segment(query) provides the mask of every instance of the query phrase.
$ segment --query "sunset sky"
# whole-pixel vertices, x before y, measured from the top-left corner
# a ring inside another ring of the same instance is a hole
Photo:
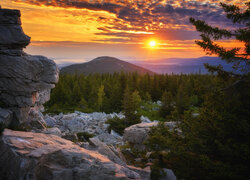
[[[1,4],[2,8],[18,9],[21,10],[21,16],[24,32],[31,37],[31,44],[24,50],[31,54],[41,54],[53,59],[58,63],[69,62],[82,62],[87,61],[99,56],[113,56],[125,60],[151,60],[169,58],[187,58],[204,56],[205,54],[199,47],[194,44],[194,39],[199,39],[199,35],[194,28],[189,22],[189,17],[192,17],[204,20],[211,25],[231,29],[235,26],[227,19],[217,0],[199,0],[195,1],[187,0],[179,0],[181,1],[170,0],[92,0],[1,0]],[[223,0],[229,4],[236,4],[242,6],[248,0]],[[228,47],[232,46],[235,42],[229,40],[221,42]],[[156,44],[153,48],[149,46],[150,41],[154,40]]]

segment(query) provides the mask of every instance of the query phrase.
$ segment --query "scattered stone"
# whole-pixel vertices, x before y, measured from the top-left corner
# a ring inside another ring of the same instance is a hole
[[[61,137],[65,139],[69,140],[73,142],[75,142],[79,141],[78,137],[77,137],[76,133],[68,133],[61,136]]]
[[[44,120],[46,123],[48,127],[54,127],[56,124],[56,120],[52,117],[50,117],[50,116],[46,114],[43,118],[44,118]]]
[[[192,113],[193,118],[194,117],[197,117],[201,114],[197,113]]]
[[[84,113],[77,111],[76,112],[67,114],[62,114],[56,115],[50,118],[54,118],[55,120],[56,125],[55,126],[59,128],[62,132],[66,132],[67,131],[77,133],[82,132],[86,132],[91,134],[98,135],[105,133],[108,133],[108,124],[106,124],[107,119],[114,116],[123,117],[123,116],[120,112],[120,114],[115,113],[109,114],[99,112],[89,113]],[[115,132],[112,132],[114,136],[121,137],[119,134],[115,134]],[[48,117],[48,116],[49,115],[45,116]]]
[[[148,159],[148,157],[149,159],[152,154],[152,152],[147,152],[145,157]]]
[[[111,130],[110,134],[119,139],[123,138],[122,137],[121,135],[113,130]]]
[[[142,123],[151,123],[152,122],[148,117],[142,116],[140,118]]]
[[[119,146],[124,144],[122,138],[123,137],[118,137],[108,133],[104,133],[102,134],[101,134],[97,136],[96,137],[101,141],[108,145],[119,145]]]
[[[52,128],[47,128],[41,131],[43,132],[41,133],[50,134],[56,135],[60,137],[62,136],[60,129],[56,128],[58,127],[54,127]]]

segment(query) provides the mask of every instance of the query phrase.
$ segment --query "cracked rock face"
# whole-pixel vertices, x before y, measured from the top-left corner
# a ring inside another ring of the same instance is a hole
[[[58,80],[58,73],[59,71],[54,61],[42,56],[34,56],[24,53],[22,49],[26,47],[30,42],[30,37],[24,34],[21,25],[20,14],[20,10],[0,9],[0,103],[0,107],[9,110],[13,112],[13,117],[10,124],[14,126],[27,123],[36,119],[31,118],[35,116],[29,116],[31,112],[43,110],[43,104],[50,99],[50,91]]]
[[[2,136],[0,138],[0,161],[6,163],[0,163],[0,178],[7,179],[60,179],[64,180],[75,179],[103,180],[132,179],[140,179],[140,175],[123,165],[120,165],[112,161],[105,156],[95,151],[89,150],[82,148],[70,141],[61,138],[55,135],[51,135],[38,133],[15,131],[5,129]]]

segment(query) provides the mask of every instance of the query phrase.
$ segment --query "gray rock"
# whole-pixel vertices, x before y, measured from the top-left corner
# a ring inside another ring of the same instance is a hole
[[[150,176],[151,172],[150,168],[144,168],[144,169],[137,167],[131,166],[127,166],[129,169],[133,171],[138,173],[140,176],[140,180],[150,180]]]
[[[126,163],[119,158],[105,143],[101,142],[98,138],[94,137],[95,138],[89,138],[89,144],[95,147],[96,149],[97,147],[97,151],[103,155],[107,156],[109,159],[115,163],[120,164],[118,165],[126,166]]]
[[[132,145],[138,150],[145,150],[145,145],[143,144],[148,137],[149,131],[150,133],[151,128],[158,125],[158,122],[153,122],[151,123],[141,123],[133,125],[129,127],[124,130],[123,139],[123,140],[128,142]],[[165,125],[172,129],[175,127],[176,123],[174,122],[165,122]]]
[[[6,109],[0,108],[0,123],[5,125],[6,127],[10,125],[12,118],[13,115],[11,111]]]
[[[166,176],[164,177],[159,178],[159,180],[177,180],[177,179],[174,173],[171,169],[168,169],[164,168],[163,170]]]
[[[30,37],[24,34],[23,30],[22,30],[20,18],[21,15],[19,10],[1,9],[0,7],[0,49],[20,49],[26,47],[30,42]]]
[[[43,130],[42,129],[42,133],[47,134],[51,134],[56,135],[60,137],[62,136],[62,134],[60,130],[61,129],[56,128],[58,127],[54,127],[52,128],[47,128]]]
[[[3,9],[0,8],[0,24],[7,24],[11,25],[13,24],[17,25],[21,25],[20,17],[21,15],[19,10],[15,10]]]
[[[122,145],[124,144],[121,137],[117,137],[112,135],[113,134],[106,133],[102,133],[104,134],[101,134],[95,137],[99,138],[98,139],[106,144],[111,145]]]
[[[142,123],[133,125],[129,127],[124,130],[123,139],[124,141],[128,141],[131,144],[136,148],[139,150],[143,150],[145,149],[145,145],[144,147],[143,142],[147,139],[148,135],[149,132],[151,127],[156,126],[159,124],[154,122],[152,123]]]
[[[151,123],[152,122],[148,117],[142,116],[140,118],[142,123]]]
[[[73,142],[77,142],[79,140],[76,134],[74,133],[67,133],[63,135],[62,134],[62,138],[69,140]]]
[[[11,123],[11,125],[17,126],[21,124],[36,121],[38,117],[40,123],[37,124],[43,124],[43,120],[33,112],[33,108],[37,111],[43,111],[43,104],[50,99],[50,90],[54,87],[58,80],[58,69],[54,61],[48,59],[42,56],[32,56],[25,53],[21,50],[30,43],[30,37],[24,34],[21,26],[20,15],[20,10],[0,9],[0,101],[7,105],[8,109],[13,112]]]
[[[13,131],[6,128],[0,140],[0,179],[60,179],[64,180],[73,179],[79,179],[102,180],[107,179],[111,180],[122,179],[140,179],[139,174],[133,171],[128,168],[115,163],[106,157],[95,151],[87,150],[76,145],[70,141],[66,140],[54,135],[45,134],[28,132]]]
[[[52,127],[54,127],[56,124],[56,120],[52,117],[50,117],[50,116],[46,114],[44,117],[44,121],[46,122],[47,126]]]
[[[63,114],[61,113],[52,117],[56,120],[56,127],[57,127],[63,132],[71,132],[76,133],[81,132],[85,132],[96,135],[100,135],[103,134],[108,133],[108,129],[109,125],[105,122],[111,117],[117,116],[119,117],[123,117],[123,116],[120,112],[119,114],[115,113],[108,114],[99,112],[89,113],[83,113],[78,111],[74,111],[76,112],[68,114]],[[121,139],[120,135],[113,131],[112,130],[112,135],[116,137],[114,138]]]
[[[26,46],[30,43],[30,37],[24,34],[20,25],[14,25],[16,24],[10,25],[0,24],[0,43],[1,49],[13,49],[22,48]],[[0,10],[1,12],[1,8]]]
[[[119,139],[123,138],[122,137],[120,134],[113,130],[111,130],[110,134],[115,137]]]
[[[56,65],[53,61],[46,58],[42,56],[14,56],[0,55],[0,89],[1,93],[0,98],[2,101],[10,106],[21,107],[33,106],[37,103],[41,104],[49,100],[49,90],[55,86],[54,84],[58,81],[58,70]],[[46,92],[47,96],[42,96],[46,98],[41,100],[41,96],[39,94]]]

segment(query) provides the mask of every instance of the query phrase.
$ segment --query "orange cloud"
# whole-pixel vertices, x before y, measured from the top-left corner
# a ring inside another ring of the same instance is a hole
[[[82,43],[88,42],[92,48],[101,44],[104,46],[116,44],[117,48],[130,43],[132,48],[126,47],[128,51],[124,50],[124,54],[132,53],[135,56],[159,57],[163,55],[169,57],[191,56],[195,57],[200,56],[205,54],[199,47],[194,44],[194,40],[199,38],[198,34],[188,20],[189,16],[194,16],[198,18],[202,18],[213,24],[220,24],[224,27],[231,27],[232,24],[225,20],[225,16],[219,6],[219,1],[196,0],[178,1],[167,0],[149,1],[111,0],[107,1],[99,0],[94,1],[80,0],[71,1],[65,0],[2,0],[2,8],[20,9],[22,13],[21,21],[22,20],[24,32],[31,37],[33,49],[28,47],[28,51],[32,53],[36,47],[60,47],[71,48],[75,47],[82,48]],[[142,45],[150,38],[156,38],[160,45],[156,47],[154,51],[146,52],[149,50]],[[230,2],[242,6],[246,0],[226,0],[223,2]],[[235,42],[227,42],[223,44],[230,47],[236,45]],[[112,48],[106,50],[112,52]],[[101,53],[107,53],[103,49]],[[90,48],[87,45],[83,48]],[[79,56],[73,59],[79,59]],[[123,53],[122,49],[119,53]]]

